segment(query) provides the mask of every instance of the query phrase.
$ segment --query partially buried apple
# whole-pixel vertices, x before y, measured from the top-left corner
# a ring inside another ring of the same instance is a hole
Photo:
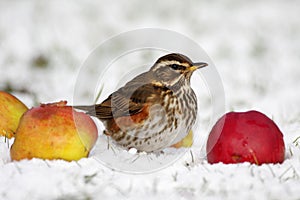
[[[188,148],[192,146],[193,142],[193,133],[191,129],[187,136],[182,139],[182,140],[177,143],[172,145],[171,147],[176,148]]]
[[[25,112],[29,109],[22,102],[12,95],[3,91],[0,91],[0,136],[4,136],[10,139],[10,138],[14,137],[14,135],[18,126],[19,122],[20,119],[24,112]]]
[[[265,115],[257,111],[249,111],[247,112],[231,112],[226,114],[215,124],[210,133],[207,143],[207,159],[209,163],[215,163],[222,162],[227,164],[230,163],[235,163],[248,162],[260,165],[264,163],[281,163],[284,161],[285,147],[282,133],[275,123]]]
[[[41,106],[30,109],[21,118],[19,126],[17,130],[15,140],[11,148],[10,152],[12,160],[16,160],[36,158],[47,159],[63,159],[68,161],[80,159],[87,156],[97,140],[98,134],[97,128],[93,120],[89,116],[84,113],[75,111],[71,106],[67,106],[67,101],[61,101],[61,102],[50,104],[41,104]]]

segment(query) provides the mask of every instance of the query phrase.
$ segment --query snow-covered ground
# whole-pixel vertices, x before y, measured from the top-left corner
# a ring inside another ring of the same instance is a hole
[[[300,17],[299,12],[300,2],[296,0],[288,1],[271,0],[259,1],[202,1],[190,0],[183,3],[171,1],[152,1],[148,3],[138,0],[129,2],[105,1],[7,1],[2,0],[0,4],[0,90],[6,90],[11,92],[22,100],[30,107],[42,102],[50,102],[66,99],[69,103],[73,103],[74,89],[81,66],[92,50],[104,41],[117,34],[139,28],[162,28],[172,30],[185,35],[197,42],[211,58],[221,77],[226,97],[225,111],[238,111],[255,109],[265,113],[276,122],[284,134],[286,149],[286,161],[282,164],[257,166],[246,163],[234,165],[217,164],[213,165],[208,164],[204,156],[204,148],[196,145],[174,164],[152,173],[130,174],[114,171],[102,165],[99,161],[99,153],[95,150],[90,157],[77,162],[53,161],[45,161],[37,159],[11,162],[9,156],[9,146],[13,141],[6,142],[4,138],[0,138],[0,199],[275,199],[300,199],[300,147],[294,140],[300,136],[300,95],[298,90],[300,82]],[[207,119],[205,94],[198,94],[200,107],[203,112],[203,118],[199,120],[202,138],[206,137],[212,124]],[[193,86],[197,88],[197,83],[194,78]],[[85,101],[84,95],[78,101]],[[129,65],[131,61],[126,61],[124,65]],[[120,78],[126,75],[119,73]]]

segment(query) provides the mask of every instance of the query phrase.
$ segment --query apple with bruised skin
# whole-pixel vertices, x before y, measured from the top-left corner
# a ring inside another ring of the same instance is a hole
[[[0,91],[0,135],[9,138],[13,138],[19,123],[19,121],[24,112],[26,112],[28,109],[22,102],[12,95],[3,91]]]
[[[284,161],[285,147],[283,139],[283,135],[275,123],[265,115],[256,111],[249,111],[247,112],[231,112],[226,114],[215,124],[210,133],[207,143],[207,159],[209,163],[216,163],[220,162],[227,163],[235,163],[248,162],[260,165],[264,163],[281,163]]]
[[[48,159],[63,159],[68,161],[75,160],[79,160],[79,159],[87,156],[97,140],[98,134],[97,128],[94,122],[89,116],[84,113],[73,110],[71,106],[66,106],[66,101],[62,101],[58,103],[48,104],[43,104],[39,107],[36,107],[29,110],[22,116],[19,126],[17,130],[15,140],[11,148],[11,158],[14,160],[37,158]]]

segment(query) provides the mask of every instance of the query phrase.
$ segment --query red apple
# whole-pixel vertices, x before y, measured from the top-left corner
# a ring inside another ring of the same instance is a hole
[[[275,123],[265,115],[257,111],[250,111],[246,112],[231,112],[226,114],[215,124],[210,133],[207,143],[207,157],[209,164],[221,162],[226,163],[235,163],[248,162],[260,165],[264,163],[281,163],[284,161],[285,147],[282,133]]]
[[[19,122],[20,119],[24,112],[28,110],[28,109],[22,102],[12,95],[3,91],[0,91],[0,136],[4,136],[8,138],[14,137],[14,135],[18,126]]]
[[[32,108],[25,113],[21,119],[16,134],[15,140],[11,148],[11,158],[14,160],[29,159],[34,158],[51,159],[78,160],[83,157],[87,157],[90,151],[94,145],[97,139],[98,133],[95,123],[89,116],[84,113],[73,110],[71,106],[66,106],[66,101],[60,101],[62,102],[51,104],[43,104],[39,107]]]

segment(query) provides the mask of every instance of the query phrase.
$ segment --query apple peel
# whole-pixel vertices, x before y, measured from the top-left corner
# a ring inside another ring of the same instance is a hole
[[[13,137],[14,137],[17,128],[19,123],[19,121],[24,112],[26,112],[28,109],[25,104],[24,104],[18,99],[14,96],[10,94],[3,91],[0,91],[0,136],[4,136],[8,138],[9,139]]]
[[[246,112],[230,112],[221,117],[211,130],[207,143],[207,159],[210,164],[221,162],[226,164],[235,163],[248,162],[259,165],[266,163],[281,163],[284,161],[285,151],[285,147],[282,133],[276,124],[264,114],[257,111],[250,111]]]
[[[15,140],[10,151],[12,160],[16,160],[36,158],[47,159],[63,159],[68,161],[80,159],[87,156],[97,140],[98,134],[97,128],[94,122],[89,116],[84,113],[75,111],[71,106],[67,106],[67,101],[60,101],[60,102],[48,104],[42,104],[38,107],[33,108],[27,111],[20,120],[20,124],[17,130]]]

